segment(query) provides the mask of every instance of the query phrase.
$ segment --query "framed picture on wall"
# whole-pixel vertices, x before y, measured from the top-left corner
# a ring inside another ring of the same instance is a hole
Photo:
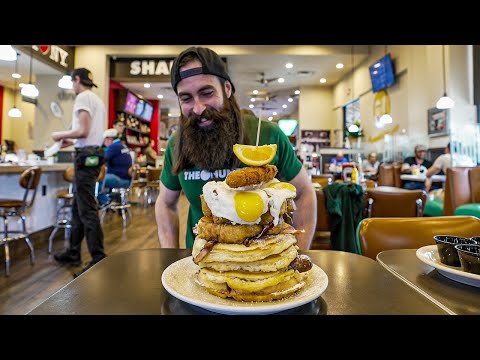
[[[443,136],[448,135],[449,121],[449,114],[448,109],[431,108],[427,110],[428,118],[428,134],[430,137]]]

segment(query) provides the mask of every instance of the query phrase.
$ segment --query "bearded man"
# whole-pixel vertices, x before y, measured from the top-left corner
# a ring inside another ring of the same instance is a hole
[[[162,248],[179,247],[179,222],[177,205],[182,189],[190,204],[186,236],[186,248],[192,248],[194,240],[193,228],[202,216],[200,195],[204,184],[212,180],[223,181],[230,171],[245,166],[236,157],[233,151],[234,143],[255,145],[258,119],[251,116],[241,117],[240,110],[234,96],[235,88],[226,69],[225,64],[219,55],[210,49],[201,47],[191,47],[179,54],[172,65],[171,80],[172,86],[178,97],[181,113],[179,127],[169,140],[165,154],[163,171],[161,176],[160,193],[157,199],[155,209],[159,239]],[[262,121],[259,145],[277,143],[277,154],[272,162],[278,169],[278,178],[282,181],[288,181],[296,187],[297,193],[296,204],[298,210],[294,213],[293,226],[298,229],[304,229],[305,233],[297,235],[298,245],[301,249],[309,249],[316,224],[316,198],[313,187],[304,168],[298,159],[287,137],[275,123]]]

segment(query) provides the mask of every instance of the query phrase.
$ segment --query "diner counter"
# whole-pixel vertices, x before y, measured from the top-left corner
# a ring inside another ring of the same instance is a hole
[[[21,174],[25,170],[33,166],[37,166],[41,167],[43,172],[59,171],[63,171],[69,167],[73,165],[73,163],[59,163],[49,164],[45,161],[40,160],[40,161],[25,162],[20,164],[4,163],[0,163],[0,175],[5,174]]]
[[[31,233],[37,231],[47,228],[54,225],[56,217],[57,205],[56,193],[60,190],[67,189],[70,184],[63,179],[63,171],[74,163],[55,163],[51,165],[45,164],[47,161],[37,161],[38,165],[42,170],[42,173],[35,198],[32,207],[26,210],[26,223],[27,231]],[[23,199],[26,190],[20,186],[19,181],[22,172],[32,166],[34,162],[30,162],[23,165],[15,165],[0,163],[0,198],[5,199]],[[9,224],[12,230],[19,230],[20,223],[12,220]],[[30,194],[28,200],[32,197]]]
[[[204,309],[191,305],[172,296],[164,289],[161,279],[163,271],[172,263],[191,255],[191,249],[142,249],[117,253],[107,257],[55,293],[28,313],[34,315],[71,314],[189,314],[215,314]],[[328,277],[328,285],[325,291],[316,299],[304,305],[284,311],[278,314],[308,314],[312,315],[339,314],[448,314],[442,309],[397,278],[372,259],[351,253],[328,250],[310,250],[301,252],[309,255],[314,263],[324,270]],[[196,286],[192,279],[192,286]]]

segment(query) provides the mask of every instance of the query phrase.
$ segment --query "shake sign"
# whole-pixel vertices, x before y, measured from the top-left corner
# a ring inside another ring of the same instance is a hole
[[[66,61],[69,54],[68,52],[58,46],[54,45],[32,45],[33,50],[40,52],[42,55],[47,56],[53,61],[57,63],[66,68],[68,67],[68,65]]]

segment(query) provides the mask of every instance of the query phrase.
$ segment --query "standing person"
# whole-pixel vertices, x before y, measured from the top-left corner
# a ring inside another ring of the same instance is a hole
[[[241,117],[239,107],[234,95],[235,89],[221,57],[209,48],[191,47],[180,53],[174,62],[171,71],[171,80],[172,86],[178,97],[181,113],[178,131],[169,139],[165,155],[159,194],[155,209],[160,243],[163,248],[179,247],[179,232],[178,201],[182,189],[190,203],[187,226],[186,243],[187,248],[192,248],[194,240],[193,228],[202,216],[200,197],[203,185],[212,180],[222,181],[231,170],[244,166],[236,157],[233,151],[233,144],[255,144],[258,122],[255,117],[249,116]],[[277,166],[280,178],[293,184],[297,188],[296,209],[293,220],[296,229],[304,229],[305,233],[297,236],[298,246],[302,249],[309,249],[312,240],[316,221],[316,199],[313,187],[304,168],[298,160],[288,139],[277,125],[266,121],[262,121],[259,145],[277,143],[277,154],[272,164]]]
[[[53,132],[51,137],[55,141],[62,141],[62,147],[74,144],[75,148],[75,157],[74,161],[75,175],[73,181],[73,187],[74,195],[72,209],[72,232],[69,250],[54,255],[55,260],[64,264],[76,266],[81,265],[81,243],[85,235],[88,248],[92,259],[81,272],[74,274],[76,276],[85,271],[105,257],[103,241],[104,237],[99,218],[97,202],[95,198],[95,183],[104,162],[104,152],[101,146],[103,141],[103,131],[105,115],[105,106],[101,99],[91,90],[93,86],[98,87],[93,82],[92,72],[85,68],[78,68],[73,70],[71,74],[73,86],[76,96],[73,108],[72,130]]]
[[[132,164],[132,159],[129,148],[121,142],[121,140],[118,136],[117,129],[106,129],[103,134],[104,140],[104,145],[106,146],[105,155],[105,159],[107,167],[107,172],[104,181],[104,188],[128,188],[131,182],[131,178],[128,172]],[[99,205],[102,208],[110,203],[111,199],[107,191],[103,191],[98,196]]]

